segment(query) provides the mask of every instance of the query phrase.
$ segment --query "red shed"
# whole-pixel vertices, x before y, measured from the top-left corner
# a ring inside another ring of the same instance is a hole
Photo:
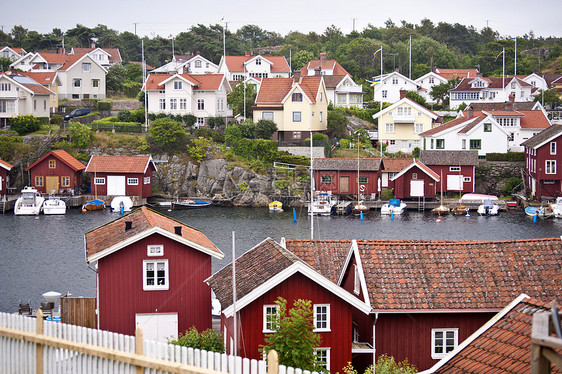
[[[554,198],[562,196],[562,125],[553,125],[534,136],[521,144],[525,147],[525,167],[528,177],[528,185],[530,188],[532,197],[537,200],[541,200],[544,198]]]
[[[311,300],[314,314],[314,331],[321,335],[322,342],[316,350],[331,372],[341,372],[342,368],[354,358],[352,353],[354,340],[353,317],[354,311],[368,317],[370,307],[313,269],[294,254],[272,240],[268,238],[236,260],[236,275],[237,291],[236,312],[239,317],[238,348],[237,353],[247,358],[258,359],[263,355],[259,346],[265,343],[265,336],[273,332],[273,327],[268,320],[278,310],[275,302],[279,296],[287,300],[287,309],[292,308],[294,300],[301,299]],[[232,264],[215,273],[208,281],[222,305],[222,330],[226,337],[228,353],[233,353],[234,334],[233,319],[234,311],[232,292]]]
[[[177,337],[179,332],[184,332],[193,325],[201,331],[212,327],[211,304],[211,289],[204,281],[211,275],[211,257],[222,259],[224,254],[199,231],[180,222],[143,207],[85,234],[86,258],[88,263],[97,262],[98,328],[133,336],[137,325],[143,328],[145,338],[165,342],[168,336]]]
[[[91,174],[91,192],[97,195],[118,196],[138,196],[145,198],[152,196],[152,175],[156,168],[150,155],[145,155],[141,156],[92,156],[86,168],[86,172]]]
[[[434,171],[437,175],[442,176],[443,188],[443,192],[469,193],[473,193],[475,188],[475,169],[478,164],[478,151],[474,150],[422,150],[420,153],[420,161]],[[439,192],[442,186],[437,186]]]
[[[395,184],[394,193],[395,197],[401,199],[434,198],[438,191],[437,186],[441,178],[433,171],[421,162],[413,159],[413,162],[407,167],[390,179]]]
[[[394,177],[394,176],[407,167],[413,162],[413,158],[382,158],[383,169],[381,173],[382,179],[382,189],[394,189],[394,182],[390,180]]]
[[[79,161],[64,150],[57,150],[49,152],[25,169],[30,172],[30,184],[36,188],[40,193],[60,193],[65,192],[72,193],[81,186],[82,180],[82,172],[86,167]]]
[[[0,195],[5,195],[8,193],[9,181],[9,172],[13,167],[12,165],[7,162],[0,159]]]
[[[334,194],[341,195],[357,195],[358,193],[366,195],[379,194],[381,186],[381,158],[364,158],[360,159],[340,158],[317,158],[313,160],[313,166],[315,186],[315,190],[320,191],[330,191]]]

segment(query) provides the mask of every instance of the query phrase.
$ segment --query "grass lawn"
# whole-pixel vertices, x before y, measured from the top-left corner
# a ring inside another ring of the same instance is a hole
[[[357,150],[358,149],[348,148],[339,148],[333,152],[333,158],[356,158],[358,157]],[[360,149],[359,153],[359,157],[362,158],[368,158],[379,157],[378,152],[374,152],[374,155],[364,150]]]

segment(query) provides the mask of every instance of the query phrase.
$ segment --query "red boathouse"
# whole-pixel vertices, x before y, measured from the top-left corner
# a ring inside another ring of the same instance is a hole
[[[79,161],[64,150],[57,150],[49,152],[25,169],[30,173],[30,184],[37,189],[38,192],[45,193],[68,193],[72,194],[76,192],[77,188],[80,188],[82,181],[82,175],[83,171],[86,167]]]

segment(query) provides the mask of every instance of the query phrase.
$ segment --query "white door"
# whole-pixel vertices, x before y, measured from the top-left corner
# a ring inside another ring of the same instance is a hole
[[[462,188],[462,183],[463,177],[460,175],[447,175],[447,191],[460,191],[464,188]]]
[[[142,330],[144,339],[167,343],[169,339],[178,339],[178,313],[156,313],[154,314],[136,314],[136,327],[140,327]]]
[[[410,193],[411,197],[423,197],[424,195],[424,180],[411,180],[410,183]]]
[[[389,185],[388,180],[389,182],[389,174],[385,172],[383,172],[382,175],[382,186],[383,188],[387,188]]]
[[[108,176],[107,183],[108,183],[107,188],[107,195],[112,196],[126,196],[125,176]]]

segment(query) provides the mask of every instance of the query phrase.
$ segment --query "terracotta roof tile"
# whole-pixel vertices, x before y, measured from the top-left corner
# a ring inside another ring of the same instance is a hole
[[[209,251],[215,253],[218,257],[222,258],[223,254],[202,232],[187,225],[181,222],[149,209],[145,207],[141,208],[90,231],[86,232],[85,236],[86,246],[86,256],[87,258],[125,240],[154,227],[158,227],[167,231],[175,235],[175,226],[182,226],[181,237],[206,248]],[[132,221],[132,228],[126,231],[124,221]]]
[[[99,48],[102,50],[108,53],[109,54],[109,58],[108,59],[110,63],[115,63],[122,62],[120,52],[118,48]],[[98,48],[73,48],[74,53],[77,54],[85,54],[89,53],[93,51]]]
[[[151,157],[152,156],[147,155],[143,156],[92,156],[85,171],[89,173],[101,172],[110,173],[144,173],[150,162],[152,162]]]
[[[256,104],[259,103],[280,103],[285,97],[292,87],[293,85],[293,78],[263,78],[258,94],[256,98]]]
[[[13,168],[13,166],[7,162],[3,160],[0,159],[0,167],[2,167],[9,171],[9,170]]]
[[[523,112],[524,116],[520,120],[520,126],[523,128],[538,129],[543,128],[547,128],[551,126],[551,124],[547,118],[542,111],[538,110],[528,111]]]
[[[351,240],[341,240],[337,241],[329,240],[317,240],[313,241],[307,240],[286,240],[286,248],[326,278],[336,283],[340,276],[352,243]]]
[[[229,71],[232,72],[244,72],[244,63],[258,56],[226,56],[225,61]],[[290,69],[286,59],[284,56],[262,56],[260,57],[272,63],[271,68],[271,73],[289,73]]]
[[[335,60],[312,60],[301,69],[301,76],[308,76],[308,70],[313,70],[318,67],[322,68],[322,70],[326,70],[330,69],[333,70],[332,75],[336,76],[337,75],[343,76],[347,75],[352,76]],[[328,74],[324,76],[329,76]]]
[[[389,172],[398,172],[409,166],[412,162],[412,158],[383,158],[382,162],[384,166],[384,171]]]
[[[461,78],[472,78],[476,77],[479,73],[477,69],[446,69],[436,68],[435,73],[439,75],[448,80],[454,77]]]
[[[22,85],[32,91],[36,94],[42,94],[49,95],[54,94],[54,92],[39,84],[29,84],[21,83]]]
[[[204,90],[218,90],[223,80],[224,76],[223,74],[206,74],[202,75],[188,74],[176,74],[179,76],[187,80],[193,84],[195,91],[199,90],[203,91]],[[173,76],[174,75],[164,74],[150,74],[147,79],[145,87],[146,90],[162,90],[165,88],[159,84]]]
[[[43,85],[49,85],[53,84],[54,81],[56,76],[56,72],[48,71],[50,72],[42,72],[29,71],[25,72],[19,72],[20,75],[26,76],[30,78]]]
[[[27,166],[26,171],[31,170],[35,166],[48,157],[52,155],[64,163],[75,171],[85,170],[86,166],[82,164],[82,163],[67,152],[63,149],[59,150],[51,151],[46,154],[37,160],[28,167]]]
[[[65,54],[40,52],[37,54],[43,58],[43,59],[49,63],[64,64],[67,60],[69,55]]]
[[[62,71],[66,71],[82,58],[86,55],[84,54],[69,54],[71,55],[67,55],[66,54],[67,58],[64,62],[63,66],[62,66],[57,70]]]
[[[478,151],[474,150],[422,150],[420,153],[420,161],[429,166],[434,165],[467,165],[474,166],[478,165]]]
[[[381,167],[381,158],[359,158],[359,166],[358,163],[358,159],[348,158],[315,158],[313,161],[313,166],[314,170],[357,170],[358,168],[362,171],[379,171]]]
[[[523,146],[531,148],[534,148],[542,144],[550,139],[554,139],[562,134],[562,125],[552,125],[531,138],[520,144]]]

